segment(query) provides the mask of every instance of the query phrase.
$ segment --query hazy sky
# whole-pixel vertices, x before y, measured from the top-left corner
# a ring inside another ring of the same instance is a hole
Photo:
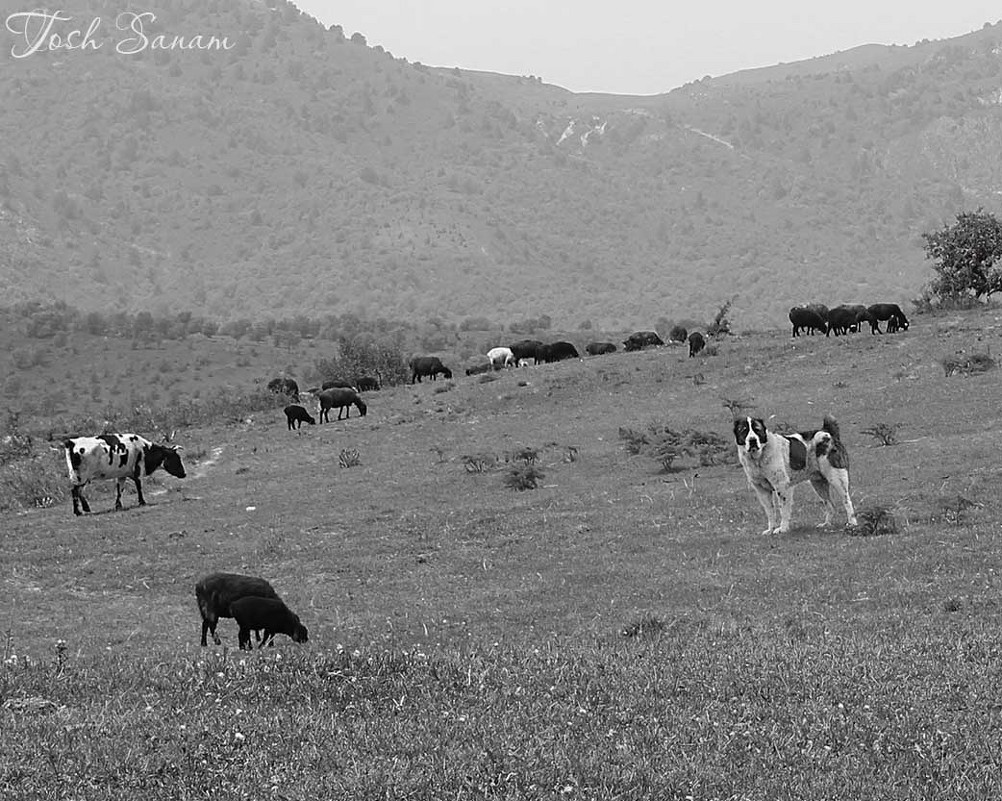
[[[340,24],[348,36],[357,31],[365,35],[370,45],[381,45],[395,56],[433,66],[456,66],[520,75],[531,75],[575,91],[601,91],[628,94],[655,94],[702,77],[808,58],[871,43],[911,45],[922,39],[941,39],[965,33],[1002,19],[1002,3],[976,0],[814,0],[720,0],[716,2],[657,0],[495,0],[292,0],[327,25]]]

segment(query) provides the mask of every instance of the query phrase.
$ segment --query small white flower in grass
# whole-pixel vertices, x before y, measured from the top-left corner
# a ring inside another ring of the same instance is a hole
[[[245,735],[238,731],[234,733],[234,742],[238,745],[242,744],[246,739]]]

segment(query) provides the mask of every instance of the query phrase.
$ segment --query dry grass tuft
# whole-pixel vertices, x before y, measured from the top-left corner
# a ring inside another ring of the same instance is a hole
[[[855,527],[850,528],[850,535],[865,537],[887,535],[893,535],[899,533],[899,527],[895,515],[889,507],[879,504],[873,504],[863,509],[857,514],[858,522]]]

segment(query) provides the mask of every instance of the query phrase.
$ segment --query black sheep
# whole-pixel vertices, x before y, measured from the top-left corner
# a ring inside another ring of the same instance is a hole
[[[207,633],[211,632],[215,644],[220,645],[221,641],[216,632],[217,620],[222,617],[232,617],[231,606],[233,602],[247,596],[278,599],[278,594],[265,579],[237,574],[227,573],[213,573],[201,579],[195,586],[195,592],[202,619],[201,646],[207,646]]]
[[[303,643],[308,641],[308,632],[299,619],[281,600],[274,598],[247,596],[233,602],[230,607],[231,613],[239,625],[238,643],[241,650],[251,650],[250,631],[264,630],[259,648],[269,644],[276,634],[287,634],[294,642]]]
[[[284,412],[287,418],[288,430],[298,429],[305,422],[313,426],[316,422],[315,418],[301,405],[292,404],[284,407]]]

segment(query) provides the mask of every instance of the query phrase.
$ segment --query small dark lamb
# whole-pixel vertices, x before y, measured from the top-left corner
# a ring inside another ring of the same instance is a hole
[[[278,594],[265,579],[237,574],[225,573],[213,573],[202,578],[195,586],[195,592],[202,619],[201,646],[207,646],[207,633],[211,632],[215,644],[220,645],[221,641],[216,632],[217,620],[222,617],[232,618],[231,604],[238,599],[249,596],[278,599]]]
[[[288,430],[298,429],[305,422],[311,425],[315,424],[316,420],[302,405],[292,404],[284,407],[284,412],[287,418]]]
[[[251,650],[250,631],[264,630],[259,648],[270,644],[276,634],[287,634],[294,642],[303,643],[308,641],[308,631],[302,624],[298,616],[290,610],[281,600],[274,598],[248,596],[231,603],[230,610],[239,625],[238,641],[241,650]]]

